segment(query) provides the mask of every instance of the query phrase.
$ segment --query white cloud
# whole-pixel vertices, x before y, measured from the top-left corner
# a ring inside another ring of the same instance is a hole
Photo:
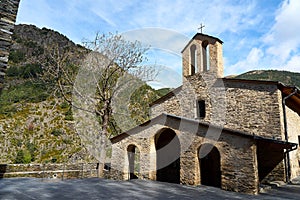
[[[260,59],[262,58],[264,54],[262,50],[257,48],[253,48],[250,52],[246,60],[248,64],[249,62],[252,65],[257,65]]]
[[[284,66],[283,70],[293,71],[298,72],[300,72],[300,55],[297,55],[291,58],[291,59],[286,62],[288,63]]]
[[[276,12],[274,18],[273,24],[269,31],[266,32],[260,39],[256,39],[256,44],[252,43],[250,45],[254,45],[248,52],[246,57],[241,57],[236,63],[229,67],[229,71],[228,69],[227,72],[232,73],[235,71],[243,72],[256,69],[275,69],[296,71],[300,72],[300,58],[299,54],[300,42],[300,34],[297,33],[300,29],[299,15],[300,5],[300,1],[296,0],[285,0],[280,6]],[[247,43],[243,39],[243,44],[247,46]]]
[[[299,21],[300,13],[299,14],[300,6],[300,0],[285,0],[282,5],[282,7],[278,10],[277,15],[275,19],[275,23],[271,30],[266,34],[264,38],[264,42],[268,45],[267,53],[275,56],[283,62],[287,60],[292,52],[298,50],[300,46],[300,33],[299,35],[300,25]]]
[[[181,52],[184,47],[188,42],[190,38],[183,34],[172,30],[160,28],[139,28],[141,29],[132,30],[124,32],[122,34],[125,38],[126,39],[132,41],[139,41],[148,46],[159,49],[167,51],[174,54],[181,55]]]
[[[152,87],[156,89],[161,88],[174,88],[179,87],[182,83],[182,79],[181,74],[175,71],[171,68],[164,66],[156,66],[159,68],[160,72],[156,78],[156,80],[154,81],[148,82]]]
[[[227,72],[228,74],[226,75],[232,74],[236,74],[237,71],[238,73],[256,69],[259,69],[263,67],[261,61],[264,56],[264,54],[262,50],[258,48],[254,47],[255,48],[252,48],[248,55],[246,59],[242,60],[241,60],[235,64],[229,67],[228,66]]]

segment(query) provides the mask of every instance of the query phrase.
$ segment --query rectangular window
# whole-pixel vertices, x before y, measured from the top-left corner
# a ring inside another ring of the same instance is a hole
[[[197,107],[198,113],[198,117],[201,118],[205,118],[206,113],[205,108],[205,101],[203,100],[198,100],[197,106],[198,108]]]

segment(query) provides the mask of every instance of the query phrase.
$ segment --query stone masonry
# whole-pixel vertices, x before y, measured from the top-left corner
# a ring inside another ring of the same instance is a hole
[[[0,164],[0,178],[24,177],[47,178],[47,179],[52,178],[68,179],[71,178],[87,178],[98,177],[97,163],[78,163],[74,164]]]
[[[224,109],[225,113],[218,113],[217,109],[215,113],[210,112],[216,107],[221,106],[216,103],[212,104],[211,96],[205,88],[206,84],[204,80],[200,78],[195,79],[194,77],[189,79],[189,90],[183,87],[171,97],[163,101],[153,105],[151,112],[153,116],[156,116],[163,112],[186,117],[193,119],[197,119],[196,99],[204,99],[206,103],[207,116],[202,120],[208,122],[212,121],[212,114],[213,116],[224,114],[224,122],[217,122],[225,127],[231,128],[261,136],[281,139],[283,135],[283,128],[281,125],[280,113],[281,103],[281,94],[275,82],[263,82],[241,80],[237,81],[233,79],[218,79],[222,82],[222,86],[214,86],[217,87],[223,87],[223,92],[225,95],[225,99],[223,100],[225,107]],[[211,91],[216,88],[211,88]],[[178,109],[174,109],[175,106]]]
[[[10,47],[11,45],[12,35],[13,31],[19,4],[20,0],[1,0],[0,3],[0,93],[3,86],[4,78],[7,66]]]
[[[219,151],[221,155],[221,171],[223,172],[221,178],[221,188],[227,190],[239,192],[255,194],[258,193],[258,174],[256,168],[257,163],[256,156],[256,146],[253,140],[245,138],[242,136],[234,137],[230,131],[231,130],[223,130],[218,141],[206,140],[204,137],[207,131],[207,127],[202,125],[196,130],[189,127],[194,127],[193,123],[197,122],[181,121],[182,127],[173,130],[177,133],[180,143],[181,154],[180,159],[180,163],[181,167],[180,172],[180,181],[182,184],[193,185],[199,185],[201,181],[198,156],[201,145],[205,143],[212,142]],[[124,138],[121,142],[113,143],[112,167],[112,178],[117,179],[129,179],[128,174],[129,174],[127,152],[127,146],[134,145],[140,150],[140,161],[139,178],[144,179],[156,180],[156,167],[155,162],[157,154],[155,150],[155,135],[162,130],[167,129],[171,127],[176,126],[177,122],[173,122],[161,116],[158,116],[161,122],[166,124],[159,124],[147,125],[144,130],[137,134],[133,132],[129,133],[128,137]],[[121,165],[120,163],[126,163],[125,165]]]

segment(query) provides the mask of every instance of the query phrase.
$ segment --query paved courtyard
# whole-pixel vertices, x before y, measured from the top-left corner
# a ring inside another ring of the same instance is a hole
[[[15,199],[23,199],[27,200],[36,199],[41,199],[45,200],[50,199],[83,199],[87,200],[92,199],[206,199],[287,199],[300,199],[300,184],[292,184],[281,186],[267,190],[267,192],[255,196],[224,191],[217,188],[204,186],[197,186],[197,187],[166,183],[142,180],[122,181],[117,181],[93,178],[89,179],[75,179],[62,181],[57,179],[47,180],[48,179],[22,178],[13,178],[9,179],[0,179],[0,199],[10,200]]]

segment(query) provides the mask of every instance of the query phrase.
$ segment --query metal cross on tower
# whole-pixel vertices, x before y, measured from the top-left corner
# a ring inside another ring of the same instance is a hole
[[[202,34],[203,31],[203,27],[204,29],[205,25],[201,23],[199,28],[197,29],[201,31]]]

